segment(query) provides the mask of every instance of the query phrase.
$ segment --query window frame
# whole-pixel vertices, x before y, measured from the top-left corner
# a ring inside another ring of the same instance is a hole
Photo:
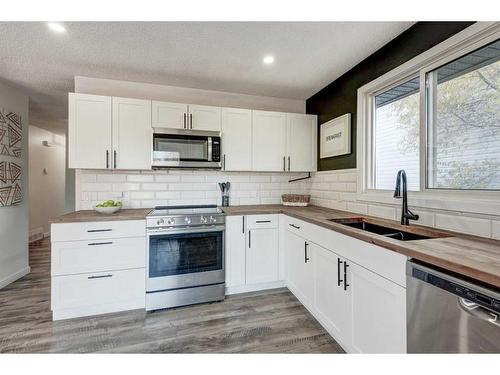
[[[372,202],[394,205],[400,205],[393,199],[393,190],[374,189],[375,177],[374,130],[375,108],[375,96],[380,93],[418,76],[420,80],[419,93],[419,158],[420,190],[408,192],[410,203],[413,207],[436,209],[484,214],[500,215],[500,190],[463,190],[427,188],[427,160],[429,156],[427,152],[427,127],[426,74],[448,63],[490,43],[500,38],[500,22],[478,22],[387,73],[381,76],[358,89],[357,118],[357,167],[358,171],[357,190],[357,199],[361,201]]]

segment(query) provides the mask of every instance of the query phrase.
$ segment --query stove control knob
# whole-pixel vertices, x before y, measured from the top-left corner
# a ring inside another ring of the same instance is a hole
[[[167,220],[167,224],[170,225],[171,225],[175,224],[175,220],[174,218],[170,218]]]
[[[208,221],[207,217],[202,216],[200,217],[200,221],[202,224],[206,224]]]
[[[185,220],[184,220],[186,224],[191,224],[191,219],[189,217],[185,217]]]
[[[164,224],[164,220],[162,217],[161,219],[157,220],[157,225],[163,225]]]
[[[210,219],[210,223],[216,223],[217,219],[212,216],[210,216],[209,221]]]

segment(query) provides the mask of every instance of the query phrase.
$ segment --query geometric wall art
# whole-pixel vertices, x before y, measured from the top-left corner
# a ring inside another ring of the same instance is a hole
[[[18,204],[22,202],[22,187],[21,183],[22,171],[21,163],[12,161],[11,159],[20,158],[22,154],[22,124],[21,117],[17,114],[13,112],[8,112],[0,109],[0,207],[14,205]]]

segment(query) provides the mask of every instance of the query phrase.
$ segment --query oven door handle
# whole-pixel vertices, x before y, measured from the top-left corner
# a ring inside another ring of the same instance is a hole
[[[148,235],[157,235],[159,234],[164,235],[184,233],[195,233],[216,232],[225,231],[225,226],[211,226],[209,227],[201,227],[179,228],[156,228],[158,229],[148,228],[147,231]]]

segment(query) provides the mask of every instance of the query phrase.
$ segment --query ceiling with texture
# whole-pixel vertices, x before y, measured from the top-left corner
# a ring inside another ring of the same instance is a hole
[[[413,22],[163,22],[64,22],[67,33],[57,34],[48,29],[45,22],[0,22],[0,80],[21,89],[30,96],[30,124],[59,133],[64,132],[67,116],[67,93],[73,90],[75,75],[123,80],[296,99],[306,99],[337,78],[413,24]],[[275,63],[269,66],[262,64],[262,57],[271,53],[275,58]]]

